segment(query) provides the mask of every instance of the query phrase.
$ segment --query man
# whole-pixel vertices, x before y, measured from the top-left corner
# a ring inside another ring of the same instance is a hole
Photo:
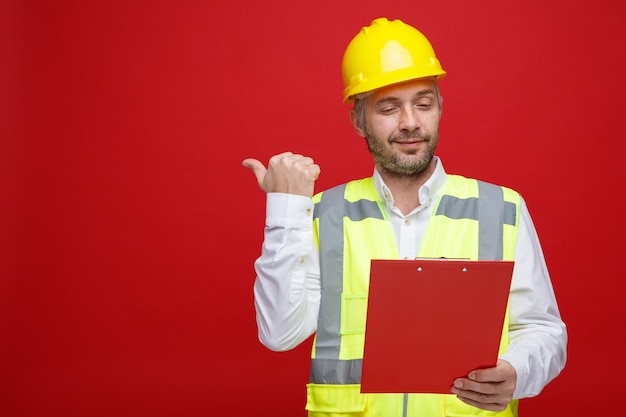
[[[311,361],[311,380],[307,387],[307,408],[310,416],[401,417],[487,415],[516,416],[518,399],[537,395],[565,366],[567,337],[535,230],[523,198],[511,189],[446,173],[441,160],[435,156],[442,102],[438,84],[445,74],[428,40],[418,30],[400,21],[380,18],[363,28],[350,43],[343,57],[344,102],[355,102],[350,114],[356,133],[365,139],[375,163],[374,176],[342,185],[313,196],[315,183],[321,168],[309,157],[288,152],[271,157],[267,169],[259,160],[247,159],[242,164],[253,171],[261,189],[267,193],[267,223],[261,257],[256,261],[255,302],[260,341],[269,348],[278,351],[291,349],[316,332]],[[365,304],[371,258],[407,258],[432,257],[515,260],[507,319],[496,367],[474,370],[455,380],[449,394],[361,394],[359,382],[364,338]],[[446,211],[462,208],[460,218]],[[483,233],[488,228],[497,233]],[[477,206],[479,210],[465,210]]]

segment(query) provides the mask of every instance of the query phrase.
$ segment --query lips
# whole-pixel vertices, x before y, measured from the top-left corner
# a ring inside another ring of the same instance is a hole
[[[426,139],[402,139],[400,140],[396,139],[391,141],[392,143],[396,143],[402,145],[409,145],[414,144],[421,143],[426,141]]]
[[[390,143],[394,142],[400,144],[410,144],[424,142],[429,140],[429,138],[427,137],[412,135],[414,136],[404,135],[401,135],[397,136],[388,138]]]
[[[415,139],[416,140],[394,140],[394,142],[398,143],[407,144],[423,142],[423,140],[419,140]]]

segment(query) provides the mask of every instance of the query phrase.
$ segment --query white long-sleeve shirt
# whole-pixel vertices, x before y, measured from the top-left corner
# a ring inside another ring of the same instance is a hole
[[[281,193],[268,193],[266,204],[266,224],[261,256],[255,262],[256,278],[254,288],[256,315],[260,341],[269,349],[281,351],[293,349],[316,331],[320,303],[320,277],[319,254],[313,240],[313,204],[311,198]],[[538,237],[523,198],[520,209],[519,229],[510,295],[509,348],[500,358],[509,362],[517,371],[517,381],[514,398],[530,397],[538,394],[546,384],[558,375],[565,365],[567,337],[565,325],[561,319],[556,300]],[[401,258],[414,259],[432,211],[431,203],[437,200],[448,178],[441,162],[438,158],[435,172],[419,190],[420,206],[405,216],[394,205],[393,196],[376,170],[373,177],[375,186],[392,223],[399,252]]]

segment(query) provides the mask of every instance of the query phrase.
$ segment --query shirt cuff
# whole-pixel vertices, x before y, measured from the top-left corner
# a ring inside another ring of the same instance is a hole
[[[528,369],[521,363],[517,360],[514,354],[509,352],[505,352],[505,353],[497,357],[510,363],[516,371],[516,386],[515,390],[513,394],[513,399],[519,399],[527,397],[534,396],[525,392],[528,381]]]
[[[298,195],[281,193],[268,193],[266,201],[266,226],[271,227],[279,227],[298,228],[303,229],[312,228],[312,222],[314,205],[310,197]]]

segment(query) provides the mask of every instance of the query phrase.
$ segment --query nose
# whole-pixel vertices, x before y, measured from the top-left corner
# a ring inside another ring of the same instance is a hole
[[[411,132],[419,128],[421,125],[419,117],[417,110],[412,107],[414,106],[403,106],[400,113],[399,126],[399,130]]]

